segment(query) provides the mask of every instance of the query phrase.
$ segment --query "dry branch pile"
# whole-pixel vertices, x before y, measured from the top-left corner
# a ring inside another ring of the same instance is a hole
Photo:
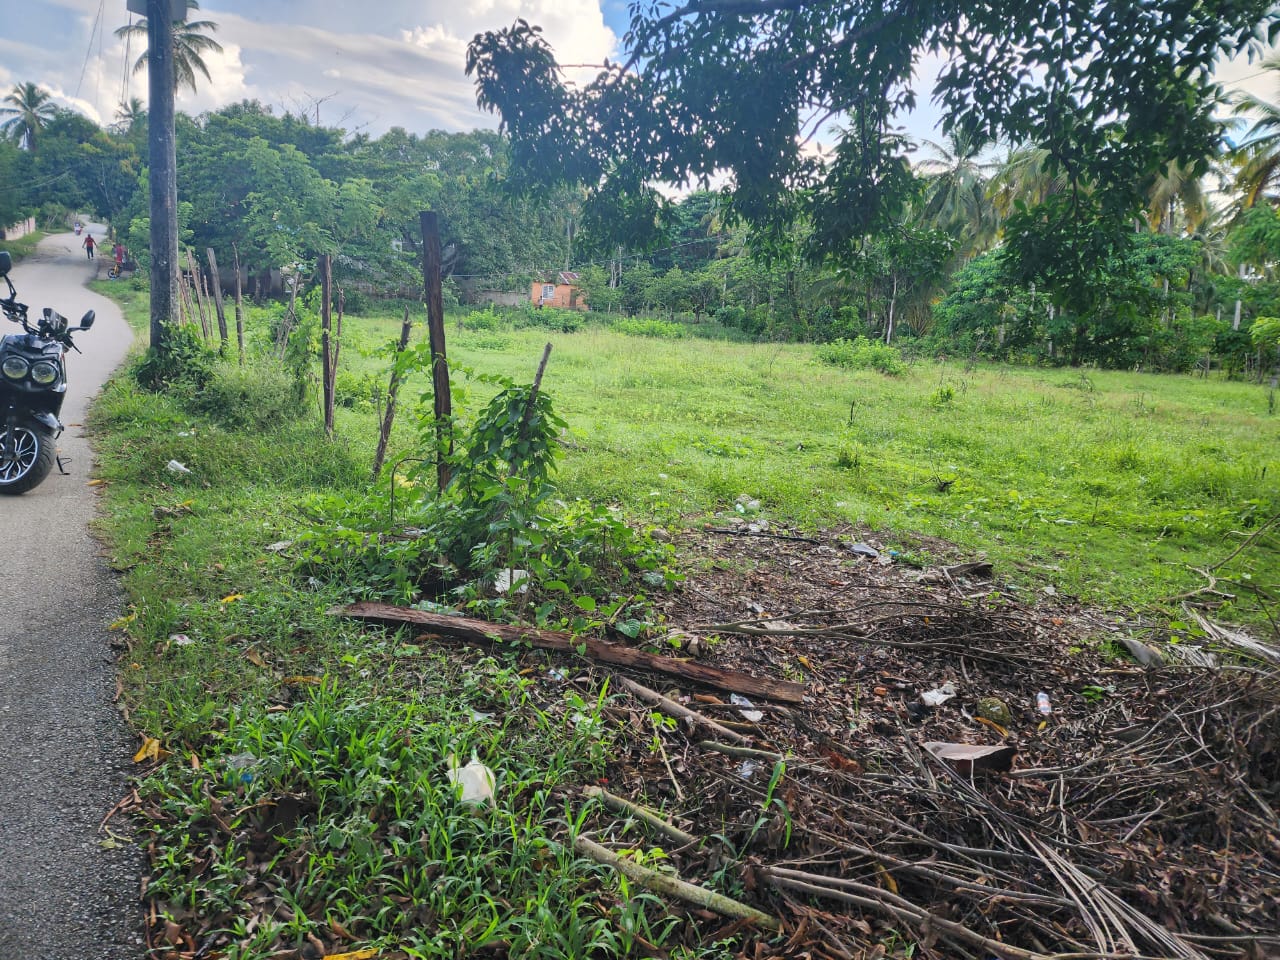
[[[706,725],[684,719],[655,752],[649,702],[617,700],[612,710],[626,732],[609,779],[609,790],[665,813],[703,841],[674,851],[661,835],[682,878],[706,878],[727,867],[743,879],[750,902],[784,922],[785,942],[759,937],[745,956],[859,957],[895,930],[919,941],[928,957],[1126,956],[1191,958],[1280,954],[1280,674],[1252,668],[1141,667],[1105,657],[1081,638],[1084,615],[1063,609],[1058,616],[1021,606],[988,585],[854,561],[835,547],[773,541],[703,545],[727,560],[691,583],[667,611],[670,622],[694,625],[712,644],[707,660],[767,675],[807,678],[808,697],[802,705],[764,708],[761,720],[744,723],[743,708],[689,686],[660,692],[745,737],[749,746],[709,743]],[[1011,773],[965,776],[921,747],[928,741],[1013,745],[1019,756]],[[923,707],[919,695],[949,680],[958,693],[939,708]],[[994,698],[1009,708],[1002,724],[977,715]],[[601,841],[616,827],[615,815],[602,810],[593,824]],[[1048,693],[1053,713],[1043,717],[1035,707],[1038,692]]]

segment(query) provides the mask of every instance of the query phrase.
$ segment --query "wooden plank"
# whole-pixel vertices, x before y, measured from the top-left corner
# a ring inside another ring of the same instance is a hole
[[[805,684],[763,677],[686,660],[662,656],[592,638],[580,638],[566,632],[543,630],[525,626],[500,624],[464,617],[442,615],[420,610],[375,602],[359,602],[350,605],[331,608],[328,614],[382,623],[415,625],[442,637],[481,644],[500,643],[527,643],[536,648],[580,653],[599,662],[654,672],[722,690],[791,703],[801,703],[805,695]]]

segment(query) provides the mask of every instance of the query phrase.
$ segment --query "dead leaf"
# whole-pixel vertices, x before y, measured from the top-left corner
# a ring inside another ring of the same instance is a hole
[[[990,728],[1003,738],[1008,736],[1007,729],[994,721],[984,717],[975,717],[975,720],[979,723]]]
[[[266,669],[268,665],[256,649],[251,647],[244,654],[245,658],[260,668]]]
[[[374,949],[363,949],[355,951],[328,955],[324,960],[371,960],[378,956],[378,950]]]
[[[89,481],[87,485],[93,487],[105,485],[105,480],[98,478],[96,478]]]
[[[237,593],[232,593],[220,600],[219,603],[225,604],[237,601],[243,598],[243,594]]]
[[[169,755],[169,752],[162,749],[160,741],[156,738],[148,737],[144,737],[143,743],[133,758],[134,763],[141,763],[150,760],[155,761],[163,758]]]

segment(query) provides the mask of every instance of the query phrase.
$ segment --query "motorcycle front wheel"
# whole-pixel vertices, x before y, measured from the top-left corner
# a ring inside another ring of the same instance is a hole
[[[51,433],[31,424],[0,425],[0,494],[16,495],[24,493],[41,483],[51,471],[55,457],[54,443]]]

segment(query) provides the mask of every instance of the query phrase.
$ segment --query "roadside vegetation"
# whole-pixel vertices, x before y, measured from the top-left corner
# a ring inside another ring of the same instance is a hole
[[[153,857],[148,893],[157,945],[214,944],[228,959],[259,960],[289,949],[379,948],[388,956],[627,956],[658,946],[676,956],[729,956],[712,935],[719,924],[678,912],[572,851],[578,823],[595,808],[580,789],[610,776],[619,727],[609,691],[531,649],[466,650],[325,615],[334,603],[375,598],[624,639],[669,650],[660,599],[697,574],[668,545],[674,533],[742,515],[774,532],[840,529],[909,565],[929,565],[944,539],[960,557],[988,557],[1012,594],[1153,616],[1167,637],[1192,636],[1172,598],[1206,585],[1203,576],[1280,510],[1280,447],[1263,390],[1218,379],[970,364],[855,346],[834,354],[808,346],[747,344],[702,336],[654,337],[577,317],[565,333],[555,312],[455,312],[448,325],[461,479],[449,500],[434,499],[434,467],[407,461],[372,483],[369,474],[399,316],[346,317],[334,439],[325,438],[316,393],[315,326],[305,309],[292,339],[305,363],[276,363],[272,308],[249,310],[247,363],[219,359],[189,331],[159,393],[138,384],[156,372],[142,357],[107,386],[94,411],[105,511],[100,529],[130,598],[117,632],[124,647],[122,701],[145,742],[137,814]],[[1279,569],[1274,538],[1261,537],[1214,573],[1237,598],[1218,615],[1267,627]],[[409,378],[387,461],[431,456],[430,390],[415,331]],[[495,771],[502,803],[479,811],[458,803],[445,777],[451,753],[464,764],[473,754]],[[544,342],[553,345],[533,431],[513,446],[533,369]],[[103,281],[98,288],[123,300],[136,328],[145,328],[145,289]],[[528,592],[493,590],[494,579],[517,567]],[[654,864],[663,854],[637,836],[635,858]],[[715,881],[723,894],[745,895],[732,870]]]

